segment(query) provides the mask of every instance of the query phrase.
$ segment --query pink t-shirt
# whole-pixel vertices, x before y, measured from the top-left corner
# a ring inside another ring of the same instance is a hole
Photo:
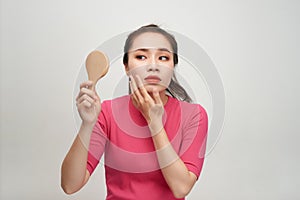
[[[91,137],[89,148],[87,167],[88,171],[92,174],[104,152],[105,171],[107,190],[107,195],[106,199],[111,200],[131,199],[134,200],[140,199],[147,200],[165,199],[169,200],[176,199],[173,195],[167,184],[159,167],[154,146],[148,126],[146,121],[142,115],[133,105],[129,95],[125,96],[103,102],[101,111]],[[195,174],[198,178],[202,168],[204,160],[206,140],[207,136],[208,120],[206,112],[204,108],[198,104],[193,104],[185,102],[169,97],[167,102],[164,107],[165,111],[163,116],[164,128],[172,146],[186,166],[188,170]]]

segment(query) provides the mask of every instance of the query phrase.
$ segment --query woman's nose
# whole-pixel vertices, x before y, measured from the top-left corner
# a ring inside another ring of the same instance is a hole
[[[154,63],[155,64],[149,64],[147,67],[147,71],[149,72],[153,71],[151,72],[155,72],[155,71],[159,72],[159,69],[158,64]]]

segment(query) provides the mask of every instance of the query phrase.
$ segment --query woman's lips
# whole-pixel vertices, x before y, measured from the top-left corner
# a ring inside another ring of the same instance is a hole
[[[149,75],[151,76],[147,76],[144,80],[149,83],[157,83],[161,81],[161,79],[157,76]]]

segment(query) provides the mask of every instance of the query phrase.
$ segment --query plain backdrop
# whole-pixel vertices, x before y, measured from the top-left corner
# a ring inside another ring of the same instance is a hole
[[[85,1],[31,0],[1,0],[1,39],[0,43],[1,81],[1,171],[0,196],[2,200],[34,199],[83,199],[88,200],[105,199],[104,171],[102,166],[98,167],[88,184],[79,192],[71,196],[65,195],[60,187],[60,171],[61,163],[76,134],[73,112],[73,91],[79,70],[89,52],[112,37],[126,31],[130,31],[149,23],[155,23],[185,35],[199,44],[207,53],[213,61],[222,78],[226,95],[226,118],[222,135],[212,154],[207,158],[200,178],[187,199],[222,200],[287,200],[300,199],[299,187],[300,183],[299,137],[300,85],[299,79],[300,25],[300,2],[296,0],[257,0],[241,1],[237,0],[185,1],[134,1],[112,1],[89,0]]]

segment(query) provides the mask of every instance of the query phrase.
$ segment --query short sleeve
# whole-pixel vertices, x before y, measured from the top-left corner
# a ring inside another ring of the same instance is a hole
[[[198,178],[200,175],[204,161],[205,152],[206,146],[207,135],[208,125],[208,119],[207,114],[204,108],[200,105],[196,105],[196,110],[195,108],[190,110],[191,112],[189,116],[185,122],[183,129],[183,139],[181,144],[181,148],[180,157],[188,169],[190,171],[194,173]]]
[[[92,133],[90,140],[88,152],[87,166],[87,170],[88,170],[91,175],[97,166],[105,150],[105,146],[108,139],[108,129],[109,131],[108,125],[109,113],[107,113],[107,102],[103,102],[101,106],[102,107],[97,122],[94,127]]]

